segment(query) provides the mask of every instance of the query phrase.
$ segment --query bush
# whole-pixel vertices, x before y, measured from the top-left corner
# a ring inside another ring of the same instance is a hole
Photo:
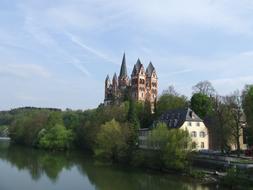
[[[73,134],[71,130],[67,130],[63,125],[57,124],[56,126],[52,127],[49,129],[44,129],[40,131],[39,136],[39,147],[42,148],[53,150],[61,150],[68,149],[71,147],[73,140]]]
[[[190,144],[191,140],[187,131],[182,130],[178,129],[168,129],[166,124],[162,123],[158,123],[155,129],[153,129],[148,139],[149,144],[150,148],[157,152],[159,156],[160,162],[161,162],[163,167],[171,169],[181,170],[185,168],[188,164],[188,158],[190,151]]]

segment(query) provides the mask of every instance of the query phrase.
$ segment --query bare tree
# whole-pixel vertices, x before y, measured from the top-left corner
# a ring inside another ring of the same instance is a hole
[[[176,91],[174,86],[173,85],[169,86],[166,90],[163,90],[162,94],[169,94],[175,96],[179,96],[179,93]]]
[[[197,93],[201,93],[206,95],[209,96],[214,96],[215,94],[215,90],[211,83],[212,82],[206,81],[200,81],[200,82],[196,84],[196,85],[192,87],[193,91],[193,94]]]
[[[241,151],[240,143],[240,139],[243,134],[243,116],[242,99],[239,91],[238,90],[234,92],[229,96],[228,95],[225,99],[225,102],[228,107],[230,111],[231,121],[230,119],[229,125],[230,123],[232,137],[234,138],[236,144],[237,154],[238,158],[240,155],[240,149]]]
[[[228,149],[228,145],[231,134],[230,130],[229,129],[228,124],[230,120],[228,107],[224,104],[224,98],[225,97],[216,95],[213,99],[214,115],[213,114],[214,123],[213,121],[212,131],[215,143],[219,149],[223,152],[227,150]]]

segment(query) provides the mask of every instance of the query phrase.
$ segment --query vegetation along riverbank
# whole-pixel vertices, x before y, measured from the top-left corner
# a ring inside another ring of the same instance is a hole
[[[190,135],[187,131],[170,128],[165,123],[157,122],[159,117],[168,110],[191,107],[197,114],[211,122],[208,126],[209,131],[221,152],[225,152],[229,144],[238,144],[238,140],[241,136],[236,120],[240,115],[239,111],[243,108],[248,120],[245,130],[247,135],[248,145],[252,144],[251,125],[252,110],[250,102],[253,96],[252,93],[253,87],[248,85],[242,93],[240,107],[237,111],[238,115],[235,115],[237,98],[236,94],[221,98],[217,95],[213,95],[204,91],[200,88],[194,93],[190,101],[185,96],[179,94],[171,87],[160,96],[152,112],[149,103],[145,103],[134,101],[127,97],[123,103],[114,105],[101,105],[94,109],[82,111],[64,110],[27,107],[0,112],[0,121],[1,131],[5,133],[8,128],[8,134],[12,142],[41,149],[45,149],[53,151],[76,149],[87,150],[91,152],[97,159],[101,159],[111,163],[117,163],[139,167],[153,169],[165,172],[175,172],[190,175],[194,177],[205,179],[207,173],[198,170],[192,169],[192,158],[197,154],[193,152],[194,148]],[[231,181],[239,183],[244,180],[235,181],[234,179],[239,179],[237,175],[248,181],[243,184],[251,184],[251,171],[246,171],[244,176],[240,170],[234,170],[228,170],[228,175],[220,180],[226,185],[231,186]],[[148,128],[152,128],[148,138],[149,149],[139,149],[138,133],[140,128]],[[240,153],[240,146],[237,146],[237,153]],[[231,121],[229,124],[224,121]],[[239,130],[238,134],[235,133]]]

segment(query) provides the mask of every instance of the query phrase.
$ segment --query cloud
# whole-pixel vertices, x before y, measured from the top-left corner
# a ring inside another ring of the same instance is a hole
[[[195,70],[191,69],[182,69],[184,70],[173,71],[175,72],[170,72],[167,74],[159,74],[159,77],[164,78],[176,75],[178,75],[186,73],[192,72]]]
[[[91,74],[81,62],[79,59],[75,58],[73,58],[73,61],[71,63],[74,67],[80,71],[86,76],[90,77],[91,75]]]
[[[24,78],[31,78],[35,76],[43,78],[49,78],[51,77],[51,73],[46,69],[43,67],[39,65],[33,64],[5,64],[1,66],[0,67],[0,74],[4,76],[12,76]]]
[[[101,59],[102,59],[107,62],[115,64],[119,65],[118,64],[118,63],[114,61],[106,55],[105,54],[100,52],[100,51],[93,48],[89,46],[84,43],[76,36],[70,33],[65,32],[67,33],[66,34],[70,39],[71,41],[84,49],[89,52]]]

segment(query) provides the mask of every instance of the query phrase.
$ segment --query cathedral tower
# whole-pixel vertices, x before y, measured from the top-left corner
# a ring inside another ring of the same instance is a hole
[[[139,59],[138,59],[136,64],[134,66],[131,77],[131,94],[132,98],[136,100],[137,101],[145,101],[146,97],[146,77],[144,67],[141,63]]]
[[[146,100],[151,103],[152,109],[153,111],[155,103],[157,101],[158,91],[158,80],[157,76],[156,71],[152,63],[150,62],[147,69],[146,70]]]
[[[121,89],[125,89],[128,85],[129,87],[129,78],[127,74],[127,70],[126,63],[125,53],[124,53],[121,66],[120,72],[118,80],[119,88]]]

